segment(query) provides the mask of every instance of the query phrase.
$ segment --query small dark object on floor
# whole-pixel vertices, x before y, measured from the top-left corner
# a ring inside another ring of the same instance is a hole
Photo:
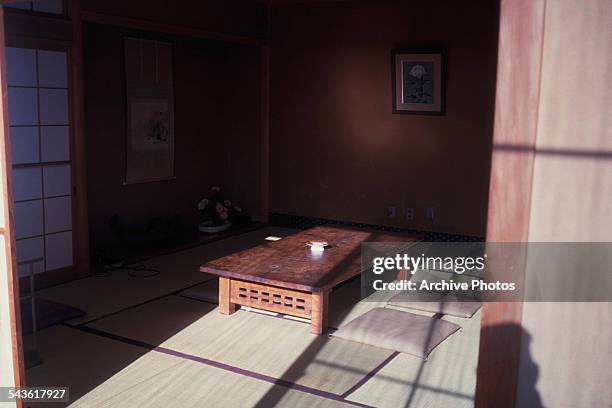
[[[37,325],[37,329],[40,330],[63,322],[75,318],[85,315],[85,311],[63,304],[39,298],[36,298],[35,302]],[[32,334],[32,322],[31,299],[23,299],[21,302],[22,330],[23,335]]]

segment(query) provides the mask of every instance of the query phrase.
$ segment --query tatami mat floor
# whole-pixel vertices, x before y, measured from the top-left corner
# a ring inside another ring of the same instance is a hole
[[[43,363],[27,371],[28,385],[69,386],[73,407],[350,407],[473,407],[480,315],[465,319],[443,317],[460,325],[462,329],[438,346],[427,361],[408,355],[326,336],[313,336],[307,323],[241,310],[231,316],[219,315],[214,299],[205,299],[216,290],[214,280],[206,281],[196,268],[209,259],[260,243],[269,235],[286,235],[292,231],[268,228],[212,244],[149,261],[146,265],[158,267],[163,273],[154,278],[129,278],[116,272],[110,278],[88,278],[47,290],[44,296],[85,310],[88,314],[82,319],[40,331],[39,342]],[[338,327],[373,308],[385,305],[379,302],[359,301],[359,280],[333,290],[330,300],[330,326]],[[92,295],[96,300],[87,299],[85,291],[104,292],[109,296],[103,305],[104,296]],[[130,289],[140,293],[130,298]],[[141,286],[137,283],[158,281]]]
[[[147,278],[136,278],[129,276],[126,270],[115,270],[109,276],[84,278],[37,292],[37,296],[69,305],[84,310],[87,314],[80,318],[72,320],[68,323],[74,324],[86,322],[139,303],[196,285],[212,278],[212,276],[199,272],[199,267],[205,262],[267,242],[265,238],[272,235],[283,237],[296,231],[291,229],[272,227],[268,227],[247,233],[231,237],[187,250],[151,259],[137,264],[160,271],[159,275]]]

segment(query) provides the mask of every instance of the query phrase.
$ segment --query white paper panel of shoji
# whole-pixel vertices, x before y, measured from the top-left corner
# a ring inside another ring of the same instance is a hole
[[[40,109],[40,125],[68,125],[68,101],[67,90],[61,89],[39,89]]]
[[[16,251],[17,261],[20,262],[44,257],[44,252],[43,237],[37,237],[35,238],[25,239],[16,241]],[[44,261],[41,261],[34,263],[34,272],[39,273],[44,271]],[[29,265],[23,265],[19,267],[19,276],[25,276],[29,275]]]
[[[18,201],[42,198],[42,176],[40,167],[28,167],[26,168],[17,168],[13,169],[13,177],[12,181],[13,193],[13,200]]]
[[[41,147],[42,161],[46,162],[63,161],[68,161],[70,158],[69,131],[69,127],[65,126],[44,126],[40,128],[41,138]]]
[[[59,233],[47,235],[45,237],[46,265],[46,269],[49,270],[61,268],[73,265],[72,254],[72,231]]]
[[[44,193],[45,197],[51,197],[71,194],[71,181],[70,164],[61,164],[59,165],[49,165],[43,167]]]
[[[38,12],[42,12],[54,14],[63,14],[63,0],[33,0],[33,10]]]
[[[38,86],[42,87],[63,88],[67,88],[67,53],[60,51],[38,50]]]
[[[25,125],[27,126],[38,125],[38,112],[37,89],[33,88],[22,88],[8,87],[8,93],[9,125],[14,126],[20,126]]]
[[[18,202],[14,204],[15,228],[15,235],[16,239],[28,238],[34,236],[43,235],[43,209],[42,200],[35,200],[33,201]]]
[[[45,199],[44,204],[44,214],[45,234],[69,230],[73,229],[72,227],[71,196],[61,197],[49,199]]]
[[[37,163],[40,161],[39,152],[39,146],[38,127],[11,127],[10,129],[12,156],[12,164],[26,164]]]
[[[36,51],[33,49],[22,48],[6,47],[6,59],[7,81],[7,86],[28,86],[33,87],[37,86],[36,69]]]

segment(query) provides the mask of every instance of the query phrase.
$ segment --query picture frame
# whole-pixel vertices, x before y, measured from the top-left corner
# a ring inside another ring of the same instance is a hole
[[[391,52],[393,113],[400,114],[445,115],[445,79],[446,61],[444,49],[398,49]]]

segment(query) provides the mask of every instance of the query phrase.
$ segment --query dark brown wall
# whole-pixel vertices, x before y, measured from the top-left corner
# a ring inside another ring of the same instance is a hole
[[[285,213],[425,229],[432,229],[425,217],[425,207],[435,206],[435,229],[448,232],[484,235],[485,229],[493,113],[497,35],[497,7],[495,1],[484,0],[471,2],[441,1],[426,2],[388,1],[325,2],[293,5],[277,5],[272,8],[270,179],[270,211]],[[393,48],[442,45],[448,51],[446,116],[399,115],[391,113],[390,53]],[[404,221],[403,207],[415,207],[415,222]],[[386,217],[387,206],[398,206],[398,218],[390,219]]]
[[[152,217],[180,214],[188,221],[196,223],[198,219],[196,205],[212,185],[221,185],[234,192],[234,180],[241,180],[240,174],[258,174],[258,161],[232,159],[232,172],[228,171],[230,157],[243,154],[239,149],[258,139],[259,125],[248,112],[258,112],[258,71],[253,73],[246,60],[252,56],[229,45],[188,39],[166,39],[173,42],[174,64],[175,142],[175,180],[138,184],[122,185],[125,175],[126,103],[123,46],[123,34],[150,37],[150,34],[129,33],[121,29],[87,23],[84,33],[85,65],[85,102],[90,230],[93,248],[106,245],[112,238],[107,222],[111,215],[118,213],[125,222],[131,224],[143,224]],[[228,90],[239,85],[234,83],[237,74],[247,86],[243,90],[242,102],[246,105],[231,111],[232,102],[228,98]],[[250,210],[249,203],[243,203],[238,203]],[[257,66],[257,61],[247,61]],[[238,62],[239,68],[231,67]]]

